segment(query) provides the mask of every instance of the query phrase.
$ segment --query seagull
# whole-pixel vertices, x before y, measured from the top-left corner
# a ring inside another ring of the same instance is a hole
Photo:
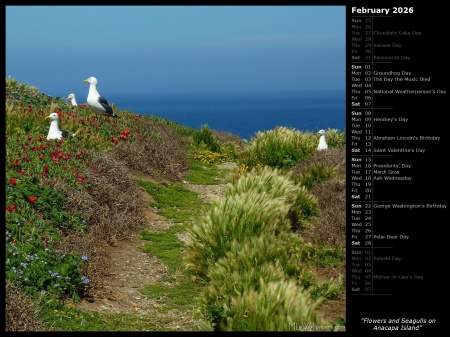
[[[58,126],[59,117],[57,113],[52,113],[44,119],[49,119],[52,121],[51,122],[48,133],[47,140],[67,138],[69,134],[69,130],[65,130],[61,131]],[[78,131],[70,136],[74,137],[76,136],[76,135],[80,130],[79,129]]]
[[[90,77],[82,82],[90,83],[89,93],[87,99],[87,104],[92,111],[98,115],[105,116],[110,116],[116,118],[118,117],[114,112],[112,108],[109,104],[107,100],[98,93],[97,89],[97,85],[98,81],[95,77]]]
[[[69,100],[71,100],[71,104],[74,106],[77,106],[77,104],[75,96],[73,93],[70,93],[68,97],[67,96],[66,101]]]
[[[318,145],[317,150],[319,151],[328,149],[328,146],[326,142],[325,135],[326,131],[322,129],[315,134],[320,134],[319,144]]]

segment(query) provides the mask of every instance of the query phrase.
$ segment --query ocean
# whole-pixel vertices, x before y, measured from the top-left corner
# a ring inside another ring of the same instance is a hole
[[[346,111],[344,90],[335,90],[331,91],[299,91],[269,92],[203,93],[164,93],[130,94],[118,93],[110,96],[115,98],[109,101],[115,104],[119,110],[126,110],[143,115],[152,115],[168,119],[179,124],[199,129],[205,125],[214,130],[232,133],[248,140],[255,136],[258,131],[267,131],[279,126],[294,128],[300,131],[316,132],[321,129],[338,129],[344,132],[346,123],[345,118]]]

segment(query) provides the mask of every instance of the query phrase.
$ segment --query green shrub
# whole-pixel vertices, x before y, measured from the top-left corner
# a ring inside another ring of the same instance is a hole
[[[291,128],[281,127],[277,127],[273,130],[256,133],[256,137],[251,137],[251,141],[246,145],[244,151],[240,153],[237,160],[238,164],[243,172],[251,168],[265,165],[276,168],[288,168],[312,155],[316,151],[317,143],[315,136],[308,132],[303,133]]]
[[[203,143],[206,147],[208,149],[213,152],[220,152],[220,145],[218,141],[214,138],[212,130],[207,126],[209,125],[205,125],[198,131],[193,134],[193,140],[196,145],[200,145]]]

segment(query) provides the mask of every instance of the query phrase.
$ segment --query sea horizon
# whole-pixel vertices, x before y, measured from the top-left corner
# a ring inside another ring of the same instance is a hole
[[[115,104],[118,110],[126,110],[143,115],[151,115],[168,119],[179,124],[199,129],[206,125],[214,130],[235,134],[244,139],[250,140],[256,133],[272,130],[278,126],[293,128],[303,132],[308,131],[314,133],[321,129],[338,129],[344,132],[346,123],[345,90],[292,90],[290,91],[280,91],[194,92],[163,92],[141,93],[114,93],[108,94],[110,104]]]

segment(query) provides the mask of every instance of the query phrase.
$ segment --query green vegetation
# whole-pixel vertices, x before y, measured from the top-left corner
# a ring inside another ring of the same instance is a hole
[[[9,77],[6,81],[6,233],[7,326],[10,331],[25,329],[18,317],[32,317],[48,330],[65,331],[151,331],[174,330],[255,330],[292,331],[292,323],[346,324],[340,316],[330,323],[321,312],[321,305],[345,295],[344,277],[324,277],[325,271],[342,269],[345,264],[345,247],[337,242],[332,245],[315,238],[316,233],[323,235],[322,225],[335,226],[335,234],[341,237],[345,219],[337,216],[321,223],[322,211],[319,186],[331,182],[341,182],[346,178],[331,159],[326,163],[316,162],[317,136],[282,127],[256,135],[250,142],[242,142],[234,136],[209,129],[207,124],[198,131],[155,116],[141,116],[128,111],[115,111],[119,119],[95,118],[86,106],[71,106],[61,99],[42,94],[35,87],[20,83]],[[81,299],[95,297],[108,275],[108,247],[138,232],[146,243],[140,248],[159,259],[167,268],[167,273],[142,289],[142,294],[160,305],[145,318],[134,315],[83,311],[76,306]],[[195,184],[228,184],[225,195],[207,204],[181,183],[186,180]],[[141,196],[142,188],[152,197],[151,208],[170,221],[170,227],[152,231],[145,229],[143,208],[147,207]],[[44,118],[54,111],[60,116],[60,129],[79,131],[76,137],[51,141],[46,140],[48,122]],[[326,139],[331,149],[345,149],[345,132],[328,130]],[[170,312],[180,312],[197,320],[202,325],[172,326]],[[239,168],[234,171],[219,169],[217,165],[229,161],[237,163]],[[130,179],[130,170],[155,178],[150,181],[139,178]],[[30,314],[23,311],[38,307]],[[326,207],[342,207],[338,203]]]
[[[212,185],[221,184],[225,182],[227,174],[229,173],[229,170],[224,169],[220,169],[214,164],[199,163],[197,160],[192,160],[188,163],[190,163],[191,172],[186,175],[186,179],[190,182],[194,184],[205,185]]]
[[[183,223],[190,221],[199,211],[203,206],[203,202],[199,200],[196,193],[187,189],[178,183],[171,183],[164,185],[154,183],[140,179],[134,180],[140,185],[151,195],[152,195],[155,201],[150,204],[157,209],[160,214],[174,221],[174,222]]]
[[[239,156],[238,163],[242,171],[246,171],[249,169],[262,166],[268,166],[276,168],[288,168],[310,156],[315,152],[317,145],[315,136],[307,132],[303,133],[291,128],[281,127],[277,127],[273,130],[262,132],[257,132],[255,137],[251,137],[251,142]]]

